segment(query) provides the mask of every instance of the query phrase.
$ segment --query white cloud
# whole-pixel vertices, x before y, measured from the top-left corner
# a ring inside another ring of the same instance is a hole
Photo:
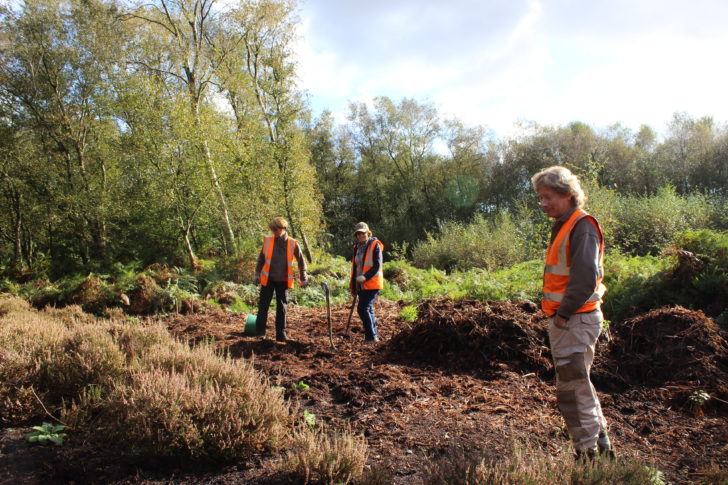
[[[567,123],[576,119],[602,127],[619,121],[634,128],[644,122],[660,130],[675,111],[686,111],[696,116],[713,115],[719,120],[728,120],[728,98],[722,94],[728,79],[728,68],[723,60],[728,43],[728,34],[723,27],[728,19],[728,2],[696,0],[690,3],[662,1],[633,1],[574,2],[566,0],[501,2],[419,0],[327,2],[312,0],[302,6],[302,38],[297,47],[301,87],[309,91],[315,112],[328,108],[343,118],[349,101],[369,100],[376,96],[405,97],[434,101],[445,115],[457,117],[469,124],[488,125],[502,135],[512,133],[518,120],[532,120],[542,124]]]

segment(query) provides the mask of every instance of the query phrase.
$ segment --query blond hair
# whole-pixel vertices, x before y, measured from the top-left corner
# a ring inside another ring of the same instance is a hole
[[[562,194],[570,194],[573,198],[574,203],[578,208],[583,208],[586,203],[587,198],[580,184],[578,177],[571,172],[568,168],[561,166],[552,166],[541,171],[534,175],[531,179],[534,188],[536,189],[540,186],[548,187]]]
[[[276,217],[270,222],[269,227],[271,229],[282,229],[287,230],[288,228],[288,222],[282,217]]]

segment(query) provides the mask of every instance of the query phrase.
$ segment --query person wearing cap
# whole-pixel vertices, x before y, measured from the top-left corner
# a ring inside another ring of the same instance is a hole
[[[286,312],[288,300],[288,290],[294,286],[295,276],[293,265],[294,258],[297,262],[301,286],[305,286],[307,281],[307,265],[297,241],[287,235],[288,223],[283,217],[276,217],[269,224],[272,235],[264,238],[263,246],[259,255],[255,272],[254,284],[261,284],[256,325],[256,332],[258,336],[264,336],[266,332],[268,311],[274,292],[276,297],[276,340],[280,342],[286,342]]]
[[[540,207],[554,222],[547,251],[543,281],[542,309],[550,318],[548,331],[551,350],[556,372],[556,384],[557,404],[566,424],[578,458],[592,458],[599,454],[614,457],[614,452],[607,431],[607,426],[596,391],[590,380],[590,370],[594,359],[596,343],[602,328],[603,317],[600,304],[607,289],[603,283],[604,240],[599,223],[583,209],[586,199],[577,177],[565,167],[553,166],[534,175],[531,180],[538,195]]]
[[[350,290],[352,294],[358,294],[358,300],[357,311],[363,323],[366,342],[375,342],[379,340],[376,319],[373,306],[375,300],[379,292],[383,287],[383,254],[384,246],[377,238],[373,237],[367,223],[361,222],[354,226],[354,235],[356,239],[353,250],[352,268],[350,282]]]

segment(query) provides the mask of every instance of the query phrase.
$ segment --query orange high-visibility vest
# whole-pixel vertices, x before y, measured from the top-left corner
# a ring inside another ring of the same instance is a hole
[[[275,241],[275,236],[268,236],[264,238],[263,248],[262,251],[265,257],[265,261],[260,274],[260,281],[261,285],[266,286],[268,283]],[[287,283],[287,288],[293,288],[295,279],[293,268],[294,251],[298,244],[297,241],[289,236],[287,244],[287,270],[288,274]]]
[[[379,245],[381,253],[385,250],[382,242],[378,240],[375,240],[368,246],[362,266],[361,274],[363,275],[374,266],[374,249],[376,245]],[[376,275],[362,283],[362,289],[367,290],[379,290],[383,289],[383,284],[384,280],[382,267],[381,267]],[[353,268],[356,268],[356,250],[353,260]]]
[[[576,313],[590,312],[599,309],[602,298],[606,290],[603,280],[604,272],[603,266],[604,252],[604,243],[601,229],[596,219],[581,209],[576,209],[566,222],[562,226],[554,239],[549,245],[547,251],[543,282],[543,297],[541,305],[543,311],[550,316],[555,315],[562,301],[568,285],[571,265],[570,256],[570,235],[578,221],[586,218],[596,227],[599,237],[599,260],[597,284],[593,293]]]

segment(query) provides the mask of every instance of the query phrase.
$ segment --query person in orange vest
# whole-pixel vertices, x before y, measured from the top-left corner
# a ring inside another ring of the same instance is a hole
[[[297,241],[287,235],[288,223],[283,217],[276,217],[269,224],[272,235],[264,238],[263,245],[256,265],[254,284],[261,284],[256,325],[256,332],[258,336],[264,336],[266,332],[268,311],[274,292],[276,297],[276,340],[280,342],[286,342],[286,312],[288,300],[288,290],[294,286],[295,276],[293,265],[294,258],[297,262],[301,285],[305,286],[307,282],[307,265]]]
[[[558,407],[566,423],[578,458],[594,458],[598,453],[612,457],[614,453],[607,431],[607,426],[596,391],[590,380],[590,371],[594,357],[596,343],[602,328],[601,302],[606,289],[603,283],[604,240],[599,223],[583,209],[586,199],[577,177],[565,167],[553,166],[534,175],[531,180],[538,195],[540,207],[554,222],[546,255],[543,283],[542,310],[551,318],[549,326],[549,341],[556,371],[556,387]]]
[[[375,342],[379,341],[376,319],[373,307],[374,302],[379,292],[383,287],[383,256],[384,246],[375,236],[374,238],[366,223],[361,222],[354,226],[354,234],[356,242],[353,248],[352,268],[350,282],[350,290],[352,294],[358,294],[357,312],[363,323],[366,342]]]

